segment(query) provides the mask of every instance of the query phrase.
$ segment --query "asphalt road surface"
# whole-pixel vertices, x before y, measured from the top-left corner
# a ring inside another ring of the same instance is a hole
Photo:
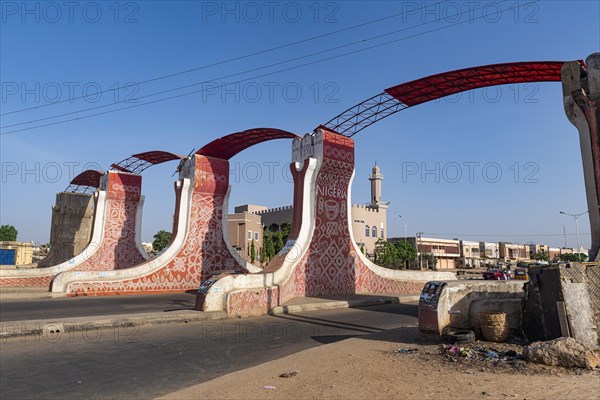
[[[195,303],[195,295],[187,293],[177,293],[175,294],[141,295],[137,296],[108,296],[64,298],[29,300],[4,300],[0,302],[0,322],[25,320],[93,316],[120,314],[158,312],[166,312],[178,310],[192,310]]]
[[[392,304],[359,308],[308,312],[300,314],[200,322],[67,333],[57,336],[36,336],[2,339],[0,349],[0,398],[4,400],[37,398],[84,399],[106,398],[121,399],[145,399],[165,394],[233,372],[286,356],[306,349],[352,337],[404,326],[413,331],[417,321],[417,306],[409,304]]]

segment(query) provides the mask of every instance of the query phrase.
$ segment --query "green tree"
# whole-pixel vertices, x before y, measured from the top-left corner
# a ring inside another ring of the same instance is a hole
[[[282,231],[279,231],[274,234],[274,241],[275,254],[278,254],[284,246],[283,235]]]
[[[538,253],[531,253],[530,258],[533,260],[545,261],[549,261],[549,254],[544,251],[542,251]]]
[[[263,236],[263,245],[260,252],[260,259],[261,265],[266,265],[268,262],[267,247],[265,244],[265,240]]]
[[[250,250],[250,254],[251,262],[253,265],[256,260],[256,251],[254,239],[251,241]]]
[[[272,239],[269,244],[268,252],[269,256],[269,261],[273,259],[276,254],[277,254],[274,241]]]
[[[566,253],[568,254],[561,254],[560,256],[560,260],[564,261],[573,262],[584,262],[588,260],[588,256],[584,253],[570,253],[572,254]]]
[[[16,228],[14,226],[10,225],[2,225],[0,228],[0,241],[15,241],[17,240],[18,232]]]
[[[394,243],[397,249],[399,260],[401,263],[402,268],[405,268],[409,261],[416,260],[417,256],[417,251],[415,247],[409,242],[405,240],[401,240]]]
[[[375,262],[379,265],[383,267],[395,269],[399,267],[400,261],[398,250],[395,245],[380,238],[375,242],[374,256]]]
[[[272,235],[266,233],[268,233],[266,230],[263,236],[263,252],[264,254],[263,263],[269,263],[273,256],[272,247],[273,243],[272,242]]]
[[[154,240],[152,243],[154,251],[158,251],[159,252],[161,251],[168,246],[172,238],[172,233],[164,230],[159,230],[154,236]]]
[[[437,270],[437,258],[434,254],[428,253],[426,253],[422,255],[423,259],[427,260],[428,264],[428,267],[433,270]]]

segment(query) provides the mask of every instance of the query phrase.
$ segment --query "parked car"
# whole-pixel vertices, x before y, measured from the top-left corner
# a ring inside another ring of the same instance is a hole
[[[491,268],[493,269],[488,269],[487,271],[483,272],[483,278],[487,280],[507,280],[511,279],[510,275],[510,271],[496,268]]]

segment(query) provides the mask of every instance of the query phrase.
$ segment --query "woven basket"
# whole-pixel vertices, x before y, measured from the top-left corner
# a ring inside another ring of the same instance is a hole
[[[503,312],[483,312],[478,315],[480,326],[484,339],[495,342],[502,342],[506,340],[510,331],[507,318],[507,314]]]

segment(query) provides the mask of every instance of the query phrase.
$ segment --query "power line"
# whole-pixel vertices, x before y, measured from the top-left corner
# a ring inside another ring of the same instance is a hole
[[[307,38],[255,52],[227,59],[197,67],[145,80],[124,85],[94,93],[96,95],[123,89],[129,87],[157,81],[201,70],[229,63],[262,54],[271,52],[311,41],[351,30],[398,17],[403,15],[407,12],[401,12],[348,27],[327,33]],[[86,95],[82,95],[76,97],[41,105],[16,110],[0,114],[0,116],[8,115],[46,107],[85,98],[90,96]],[[410,12],[418,11],[424,8],[441,4],[444,1],[440,1],[431,5],[424,5]]]
[[[314,61],[283,69],[247,78],[232,82],[225,83],[225,85],[235,84],[276,74],[335,59],[395,43],[437,31],[449,28],[489,16],[490,15],[483,15],[468,20],[408,36],[374,45]],[[25,131],[66,123],[97,116],[139,107],[173,99],[203,92],[208,89],[202,89],[194,91],[129,106],[116,109],[55,122],[41,125],[14,130],[8,132],[0,133],[0,136]],[[38,121],[51,119],[59,117],[111,106],[125,101],[108,104],[54,116],[31,121],[24,123],[9,125],[11,126],[22,125]],[[521,7],[538,2],[538,0],[526,3],[504,9],[500,9],[496,14]],[[196,86],[211,81],[204,81],[179,88],[162,91],[161,94],[192,86]],[[137,98],[145,98],[157,95],[157,93],[146,95]],[[270,66],[286,63],[287,61],[283,61]],[[239,75],[247,72],[232,74],[233,75]],[[337,48],[345,47],[348,45],[342,45]],[[357,42],[358,43],[365,41],[367,39]],[[302,56],[301,58],[305,58],[309,56]],[[264,69],[265,67],[253,69]],[[412,29],[413,27],[405,29]],[[324,50],[323,52],[331,50]],[[0,128],[7,128],[8,126]]]
[[[88,111],[105,108],[117,104],[124,103],[168,93],[204,84],[212,81],[229,78],[245,74],[307,58],[332,51],[378,39],[380,38],[427,25],[437,21],[428,22],[378,35],[368,38],[337,46],[327,49],[311,53],[274,63],[219,77],[206,81],[199,82],[151,93],[147,95],[139,96],[134,99],[130,99],[118,101],[107,104],[87,108],[74,111],[36,119],[24,122],[1,126],[0,129],[10,128],[49,120]],[[352,53],[345,53],[340,56],[346,55]],[[230,84],[240,83],[238,82],[231,82]],[[276,71],[275,74],[284,71]],[[467,11],[462,11],[461,15]],[[143,104],[153,104],[151,102]],[[304,63],[302,66],[309,65]],[[508,1],[503,0],[501,2]],[[255,77],[250,79],[256,79]],[[13,131],[7,133],[13,133]]]

